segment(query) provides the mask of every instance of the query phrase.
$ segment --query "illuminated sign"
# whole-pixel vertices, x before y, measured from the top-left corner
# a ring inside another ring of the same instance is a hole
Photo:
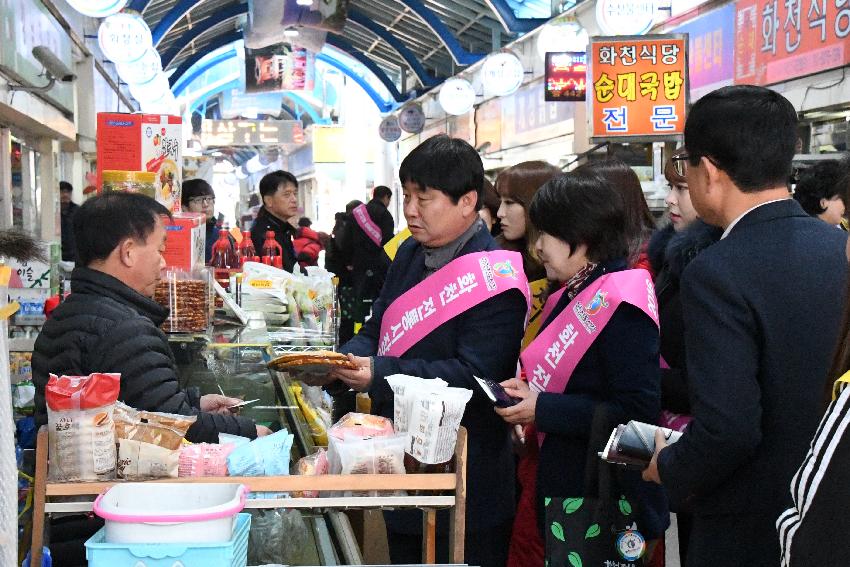
[[[546,53],[545,62],[545,101],[584,101],[586,96],[587,56],[586,52],[552,52]]]
[[[683,133],[688,92],[687,61],[687,41],[683,35],[651,35],[640,38],[592,37],[590,53],[589,95],[592,137],[596,141],[610,139],[675,139]]]
[[[288,144],[298,144],[304,142],[304,133],[300,121],[290,120],[212,120],[206,119],[202,121],[200,140],[204,147],[217,146],[262,146]]]

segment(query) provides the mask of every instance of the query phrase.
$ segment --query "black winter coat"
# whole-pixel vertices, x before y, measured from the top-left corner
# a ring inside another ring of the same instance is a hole
[[[296,254],[294,249],[293,240],[297,230],[288,222],[281,220],[268,212],[265,207],[261,207],[254,222],[250,232],[253,244],[258,255],[262,256],[263,245],[265,241],[265,233],[270,230],[275,233],[275,239],[281,247],[283,251],[283,255],[282,266],[285,271],[292,272],[296,263]]]
[[[675,233],[672,224],[655,232],[649,243],[648,255],[653,272],[657,274],[655,281],[661,331],[660,344],[660,354],[669,367],[661,370],[661,396],[662,409],[679,414],[690,414],[684,333],[684,324],[680,294],[680,280],[685,267],[703,250],[719,240],[722,233],[721,229],[709,225],[697,219],[681,233]]]
[[[159,327],[168,316],[168,310],[133,290],[115,278],[102,272],[79,266],[72,272],[72,291],[67,300],[57,307],[44,325],[35,343],[32,363],[36,394],[35,400],[37,425],[46,424],[45,390],[50,374],[87,375],[96,372],[121,373],[119,400],[136,409],[198,416],[198,420],[189,430],[186,437],[189,441],[218,443],[218,433],[227,433],[256,438],[256,427],[251,420],[236,416],[199,412],[199,398],[190,399],[190,395],[179,387],[174,358],[165,334]]]
[[[380,200],[373,199],[366,204],[366,209],[371,219],[381,230],[381,246],[377,246],[358,224],[352,215],[349,225],[351,233],[353,277],[353,281],[356,295],[359,300],[377,298],[383,284],[390,264],[390,260],[383,249],[383,245],[387,243],[393,236],[394,222],[392,215]]]

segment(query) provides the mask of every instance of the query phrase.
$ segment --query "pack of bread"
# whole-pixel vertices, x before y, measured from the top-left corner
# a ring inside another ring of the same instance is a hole
[[[328,462],[331,474],[404,474],[404,436],[395,434],[391,421],[383,417],[365,414],[349,413],[332,426],[329,432]],[[382,493],[378,491],[346,491],[336,496],[375,496]]]
[[[118,476],[127,480],[136,481],[159,478],[174,478],[178,477],[180,448],[188,430],[198,417],[138,410],[119,402],[115,405],[114,418],[118,448]]]
[[[92,481],[111,480],[115,478],[117,460],[113,412],[120,390],[120,374],[94,373],[87,376],[57,376],[51,373],[45,392],[48,418],[49,474],[51,481]]]

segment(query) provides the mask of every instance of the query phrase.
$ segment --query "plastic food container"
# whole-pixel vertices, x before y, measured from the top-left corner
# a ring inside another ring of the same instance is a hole
[[[231,539],[223,543],[209,543],[121,544],[105,543],[105,528],[100,530],[85,543],[88,567],[172,567],[182,565],[188,567],[196,566],[215,567],[245,567],[247,563],[247,555],[251,516],[246,513],[237,515],[235,531]]]
[[[209,326],[214,308],[211,296],[212,288],[210,281],[209,272],[205,269],[200,269],[190,273],[178,270],[170,270],[166,272],[164,279],[157,283],[154,293],[154,300],[164,306],[169,308],[169,318],[162,324],[162,329],[168,333],[194,333],[206,331]]]
[[[96,498],[93,508],[94,513],[105,520],[105,543],[189,543],[226,542],[232,539],[235,517],[244,507],[248,490],[244,485],[232,483],[127,483],[114,486]]]

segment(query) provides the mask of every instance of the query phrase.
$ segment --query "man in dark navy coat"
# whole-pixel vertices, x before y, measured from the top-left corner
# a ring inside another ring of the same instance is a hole
[[[663,484],[674,500],[692,499],[695,513],[687,566],[779,566],[780,554],[775,522],[789,502],[789,482],[805,455],[822,414],[822,396],[838,329],[847,268],[844,252],[846,233],[807,215],[786,189],[797,138],[797,115],[790,102],[777,93],[764,88],[744,85],[722,88],[703,97],[693,107],[685,124],[685,155],[678,165],[686,175],[692,201],[702,220],[725,229],[722,239],[693,260],[683,274],[681,289],[694,420],[680,441],[664,449],[663,439],[656,439],[659,450],[643,477]]]
[[[355,390],[370,392],[373,413],[393,417],[393,394],[384,378],[399,373],[425,378],[443,378],[450,386],[471,389],[474,395],[467,405],[462,424],[468,429],[468,500],[464,559],[470,566],[497,567],[505,566],[515,504],[514,465],[509,426],[499,417],[474,380],[473,375],[499,380],[515,376],[526,313],[526,302],[519,290],[511,290],[486,300],[439,326],[399,357],[376,356],[380,327],[386,309],[401,295],[459,256],[499,248],[477,213],[481,202],[483,167],[477,152],[467,142],[438,135],[418,146],[401,164],[400,177],[403,188],[405,217],[413,237],[400,246],[369,319],[358,334],[340,350],[353,355],[360,368],[355,371],[337,371],[337,376]],[[407,512],[386,513],[392,563],[421,563],[421,517]],[[438,562],[447,562],[449,558],[440,551],[447,532],[438,525]]]

